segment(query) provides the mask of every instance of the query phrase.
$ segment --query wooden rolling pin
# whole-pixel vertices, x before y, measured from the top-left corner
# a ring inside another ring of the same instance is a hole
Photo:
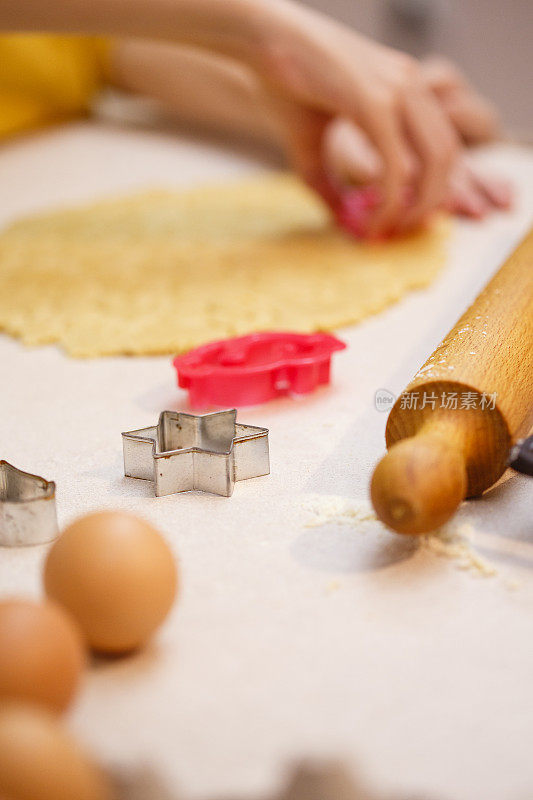
[[[533,228],[418,372],[391,409],[386,426],[387,453],[377,465],[371,481],[371,498],[378,517],[388,526],[399,533],[418,534],[432,531],[450,518],[464,498],[479,495],[496,481],[505,470],[510,450],[515,440],[528,433],[533,423]]]

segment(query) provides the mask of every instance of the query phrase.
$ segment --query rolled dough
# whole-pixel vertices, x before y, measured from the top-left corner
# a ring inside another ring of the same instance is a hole
[[[178,192],[153,192],[101,202],[86,207],[38,216],[15,223],[0,236],[0,328],[31,345],[58,342],[73,356],[86,357],[116,354],[159,354],[183,351],[209,340],[269,329],[307,331],[327,330],[354,323],[399,299],[406,291],[427,285],[443,266],[449,223],[443,217],[424,230],[387,243],[359,243],[335,228],[322,204],[296,179],[283,173]]]

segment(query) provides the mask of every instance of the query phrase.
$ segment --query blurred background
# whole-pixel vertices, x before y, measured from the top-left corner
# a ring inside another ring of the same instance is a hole
[[[533,105],[531,101],[533,88],[533,0],[413,0],[300,0],[306,4],[335,16],[351,25],[361,32],[419,57],[432,54],[444,55],[454,61],[480,90],[497,104],[509,134],[523,141],[533,142]]]

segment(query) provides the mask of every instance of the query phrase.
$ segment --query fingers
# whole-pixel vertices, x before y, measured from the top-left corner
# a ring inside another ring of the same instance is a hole
[[[417,226],[433,211],[442,204],[446,194],[451,172],[456,159],[458,148],[458,139],[451,125],[437,102],[423,86],[412,87],[404,102],[404,114],[406,130],[413,148],[418,158],[420,166],[419,174],[415,187],[415,197],[413,205],[406,211],[398,225],[399,231]]]
[[[452,113],[444,110],[439,97],[454,94],[454,114],[458,115],[457,96],[473,97],[473,89],[467,91],[460,75],[445,64],[433,65],[433,74],[426,79],[418,62],[402,53],[378,44],[319,14],[295,5],[286,17],[285,5],[280,17],[276,16],[275,37],[267,38],[268,44],[258,68],[263,80],[302,108],[313,109],[331,120],[338,117],[350,119],[362,129],[379,155],[382,171],[379,187],[383,201],[372,213],[367,232],[369,236],[378,236],[417,225],[444,201],[451,169],[458,147],[458,135],[451,120]],[[327,185],[328,178],[318,143],[299,131],[287,137],[290,156],[295,167],[308,183],[317,187]],[[335,161],[336,173],[344,171],[367,180],[377,169],[361,151],[356,155]],[[406,211],[405,198],[412,182],[415,190],[413,206]],[[317,188],[331,202],[336,202],[329,189]],[[417,165],[418,171],[413,182],[411,165]],[[474,116],[480,117],[478,98]]]
[[[423,76],[427,86],[437,93],[447,91],[456,87],[464,83],[464,77],[453,63],[444,57],[440,56],[431,56],[424,59],[420,64]]]
[[[300,30],[296,49],[290,48],[290,59],[282,59],[284,67],[269,70],[266,80],[292,101],[321,113],[330,120],[337,117],[350,119],[362,129],[379,155],[382,168],[380,187],[382,201],[371,214],[367,234],[371,237],[386,235],[398,227],[405,215],[406,190],[412,180],[413,164],[418,165],[417,195],[407,225],[417,225],[426,213],[438,205],[444,196],[456,138],[451,124],[432,93],[425,85],[417,62],[405,55],[376,44],[338,26],[321,24],[313,17]],[[299,131],[287,138],[292,161],[298,171],[311,186],[324,179],[325,167],[318,168],[320,149],[315,141],[309,144]],[[336,161],[336,171],[349,170],[356,174],[361,171],[360,153],[350,164]],[[365,163],[366,178],[376,167]],[[301,127],[301,121],[295,120],[296,127]]]
[[[403,122],[400,113],[390,107],[367,122],[367,130],[377,153],[373,153],[368,144],[362,145],[361,134],[356,135],[354,125],[344,127],[337,136],[334,154],[336,174],[367,179],[361,182],[374,182],[380,185],[382,201],[368,217],[366,236],[380,237],[396,230],[403,230],[420,224],[426,216],[443,202],[447,190],[449,175],[456,153],[457,139],[450,124],[434,99],[422,88],[413,88],[404,101]],[[408,208],[405,197],[413,195],[415,200]]]
[[[472,177],[477,187],[484,195],[492,206],[497,209],[506,210],[511,209],[513,202],[513,192],[512,185],[508,181],[501,179],[482,175],[472,169]]]
[[[476,90],[454,64],[440,57],[432,57],[421,63],[422,76],[427,87],[431,89],[437,98],[462,139],[469,144],[473,144],[490,141],[496,139],[500,133],[500,122],[498,113],[494,105]]]
[[[455,75],[434,75],[435,93],[428,85],[417,62],[409,57],[365,39],[337,25],[327,24],[316,16],[306,17],[298,27],[290,26],[289,39],[275,48],[276,53],[285,52],[285,58],[275,58],[263,81],[285,97],[287,106],[293,106],[286,116],[285,133],[286,150],[295,169],[335,210],[342,204],[342,192],[329,172],[330,165],[338,178],[370,183],[381,172],[378,186],[382,200],[370,213],[366,236],[377,237],[416,226],[445,200],[452,168],[459,146],[459,137],[448,115],[437,98],[437,91],[450,91],[462,81]],[[338,117],[351,120],[362,129],[372,147],[366,148],[359,141],[350,151],[346,129],[337,132],[337,140],[328,156],[324,154],[323,138],[329,122]],[[462,184],[463,205],[474,213],[471,184]],[[406,197],[413,197],[412,203],[407,208]],[[476,199],[484,196],[479,190]]]
[[[491,104],[467,86],[442,94],[441,103],[443,108],[463,140],[468,144],[478,144],[495,140],[500,134],[500,124],[497,112]]]
[[[409,58],[396,56],[388,63],[388,88],[380,92],[373,86],[371,92],[360,98],[360,124],[378,151],[384,165],[381,186],[383,201],[372,217],[368,232],[369,236],[379,236],[419,225],[428,214],[442,203],[446,193],[450,173],[458,147],[458,138],[451,123],[433,94],[424,83],[418,65]],[[414,200],[409,209],[406,208],[405,197],[414,194]]]
[[[389,104],[384,104],[367,123],[367,132],[378,150],[383,164],[383,171],[380,185],[382,192],[382,202],[371,216],[369,220],[367,235],[372,238],[379,237],[386,235],[396,226],[404,210],[404,203],[405,189],[411,174],[412,159],[407,148],[399,118],[393,106]]]
[[[481,219],[485,217],[489,210],[489,205],[484,195],[479,190],[475,183],[469,170],[465,168],[465,164],[458,164],[451,177],[448,195],[445,201],[445,207],[452,213],[474,219]]]
[[[449,192],[445,202],[447,209],[453,213],[474,219],[482,219],[493,210],[505,210],[509,208],[512,202],[512,189],[508,183],[499,179],[480,175],[475,168],[470,167],[464,159],[459,159],[453,171],[450,181]]]
[[[324,155],[328,169],[337,181],[348,186],[361,186],[378,183],[381,179],[383,168],[382,161],[377,151],[363,131],[349,119],[337,118],[329,125],[326,131],[324,143]]]

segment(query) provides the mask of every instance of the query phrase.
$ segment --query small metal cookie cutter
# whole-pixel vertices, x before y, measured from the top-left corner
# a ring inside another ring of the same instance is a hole
[[[0,463],[0,546],[34,545],[49,542],[57,537],[58,531],[55,498],[56,483],[18,469],[3,459]]]
[[[163,411],[156,426],[123,433],[124,476],[154,481],[156,496],[196,490],[227,496],[231,496],[236,481],[267,475],[270,471],[269,458],[268,429],[236,423],[236,409],[202,415],[196,415],[172,411]]]

